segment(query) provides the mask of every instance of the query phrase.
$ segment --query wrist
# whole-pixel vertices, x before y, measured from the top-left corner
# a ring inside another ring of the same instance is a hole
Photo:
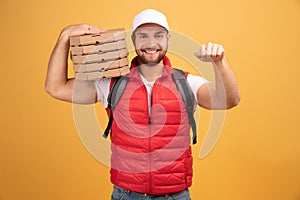
[[[225,56],[221,59],[213,62],[213,65],[219,69],[219,70],[225,68],[227,65],[227,61]]]

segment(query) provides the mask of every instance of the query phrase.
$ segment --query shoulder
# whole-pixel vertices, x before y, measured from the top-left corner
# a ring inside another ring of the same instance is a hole
[[[187,78],[187,76],[189,73],[180,69],[176,68],[170,68],[171,72],[171,74],[175,75],[174,74],[178,76],[176,77],[185,76],[183,77]]]
[[[185,72],[187,80],[189,81],[187,82],[201,82],[206,83],[210,81],[207,80],[203,77],[198,75],[194,75],[187,72]]]
[[[98,96],[99,97],[104,95],[105,96],[109,93],[109,89],[112,82],[112,79],[110,78],[104,78],[102,79],[98,79],[94,81],[95,86]]]
[[[199,76],[200,75],[195,75],[188,73],[187,76],[187,81],[190,86],[192,89],[195,95],[196,95],[199,88],[207,83],[209,83],[209,81],[203,77]]]
[[[94,82],[96,86],[101,86],[99,87],[104,86],[108,85],[109,86],[111,84],[112,80],[111,78],[101,78],[103,79],[98,79],[94,81]]]

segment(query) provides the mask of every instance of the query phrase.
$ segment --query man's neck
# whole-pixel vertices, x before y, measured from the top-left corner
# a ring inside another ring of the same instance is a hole
[[[161,76],[162,72],[163,74],[164,66],[163,61],[161,61],[161,62],[157,64],[152,66],[148,66],[144,64],[139,65],[139,71],[142,75],[148,82],[152,82],[154,81]]]

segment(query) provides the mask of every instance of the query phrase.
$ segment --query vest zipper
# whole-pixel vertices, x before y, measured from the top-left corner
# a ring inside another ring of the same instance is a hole
[[[152,100],[153,94],[153,89],[155,84],[154,84],[151,91],[150,104],[151,112],[148,108],[149,119],[148,123],[149,127],[149,139],[148,137],[149,144],[148,149],[149,147],[149,152],[152,152],[151,145],[152,126],[152,117],[151,119],[152,114],[152,110],[153,98]],[[151,194],[152,190],[152,161],[151,153],[149,153],[149,181],[150,185],[149,190],[149,194]]]
[[[149,190],[148,194],[151,194],[152,188],[152,160],[151,153],[149,153],[149,173],[148,171],[149,177],[149,187],[148,192]],[[148,139],[149,143],[149,147],[148,147],[150,152],[152,152],[151,149],[151,144],[150,139]],[[151,126],[149,127],[150,129],[151,132]]]
[[[146,108],[148,116],[149,135],[148,142],[148,152],[151,152],[151,142],[150,140],[152,120],[151,117],[151,113],[148,105],[152,106],[152,92],[151,94],[150,103],[149,101],[148,98],[148,93],[147,89],[145,85],[143,85],[146,92],[146,96],[147,102]],[[148,184],[147,193],[150,194],[152,190],[152,172],[152,162],[151,153],[149,153],[148,155],[149,163],[148,161],[149,165],[148,171],[149,170],[147,174],[148,174]]]

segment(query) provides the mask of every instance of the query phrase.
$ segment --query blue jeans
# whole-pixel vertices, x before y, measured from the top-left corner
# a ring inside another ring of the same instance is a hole
[[[170,195],[161,195],[157,196],[153,195],[147,195],[130,191],[124,189],[117,186],[114,186],[114,189],[112,195],[111,200],[191,200],[189,190],[187,189],[181,192]]]

